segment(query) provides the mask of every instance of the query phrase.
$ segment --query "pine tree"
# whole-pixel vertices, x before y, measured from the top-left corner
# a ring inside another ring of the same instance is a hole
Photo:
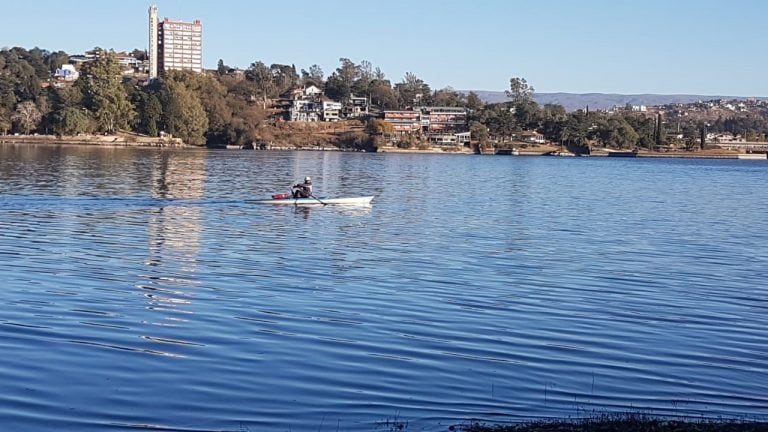
[[[114,53],[101,50],[97,50],[97,57],[94,61],[85,63],[78,83],[81,87],[86,107],[93,113],[97,123],[97,130],[108,133],[113,133],[120,129],[127,129],[136,114],[130,102],[126,91],[121,82],[121,73],[118,61]]]

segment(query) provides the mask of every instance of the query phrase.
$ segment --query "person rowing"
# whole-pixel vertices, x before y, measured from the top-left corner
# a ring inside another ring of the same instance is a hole
[[[311,177],[308,176],[304,178],[304,182],[292,186],[293,190],[293,198],[309,198],[312,194],[312,184]]]

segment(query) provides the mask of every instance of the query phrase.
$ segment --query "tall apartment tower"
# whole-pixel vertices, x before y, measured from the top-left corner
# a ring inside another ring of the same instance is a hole
[[[173,21],[167,18],[158,22],[157,7],[153,5],[149,10],[149,35],[150,79],[154,78],[168,70],[191,70],[198,73],[203,71],[202,58],[202,25],[199,19],[192,22]]]
[[[149,79],[152,80],[158,77],[158,72],[158,10],[156,5],[151,5],[149,9],[149,45],[148,49],[149,63]]]

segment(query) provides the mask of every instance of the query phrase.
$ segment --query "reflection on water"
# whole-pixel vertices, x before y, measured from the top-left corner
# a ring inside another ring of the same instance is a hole
[[[468,418],[497,421],[633,410],[670,416],[766,418],[768,354],[764,269],[768,263],[768,231],[765,165],[735,161],[690,161],[380,155],[322,152],[223,152],[40,146],[0,146],[0,359],[0,422],[6,430],[116,430],[155,427],[170,430],[371,430],[396,416],[418,430],[440,430]],[[373,206],[263,206],[247,202],[276,192],[309,173],[321,196],[376,195]],[[449,185],[450,194],[427,193],[437,185]]]
[[[205,195],[205,157],[199,157],[192,159],[171,159],[164,153],[155,158],[152,174],[153,178],[152,197],[159,199],[160,205],[152,212],[148,222],[148,234],[150,249],[150,265],[158,265],[165,260],[170,261],[169,267],[178,269],[187,273],[195,273],[202,232],[202,210],[200,205],[195,205],[194,201],[203,199]],[[182,205],[176,204],[174,200],[187,200],[193,203]]]
[[[294,212],[298,215],[302,216],[305,220],[309,219],[312,209],[310,206],[294,206]]]
[[[317,212],[321,215],[332,212],[338,215],[343,215],[352,217],[359,216],[365,216],[370,215],[373,207],[373,204],[357,204],[353,205],[340,205],[318,206],[291,206],[294,213],[301,216],[306,220],[308,220],[313,211]]]
[[[154,312],[157,316],[151,321],[152,326],[176,327],[190,322],[189,314],[195,313],[192,305],[196,289],[202,284],[198,277],[200,244],[203,231],[202,206],[198,203],[205,197],[205,181],[206,159],[204,153],[192,158],[172,158],[166,153],[159,153],[152,158],[152,196],[159,202],[158,206],[150,211],[147,221],[148,256],[145,273],[140,275],[144,280],[136,286],[142,290],[147,300],[147,309]],[[199,343],[171,338],[145,335],[141,338],[154,343],[205,346]]]

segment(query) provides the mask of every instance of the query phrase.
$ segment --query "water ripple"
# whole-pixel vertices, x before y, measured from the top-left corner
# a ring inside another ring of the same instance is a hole
[[[411,429],[436,431],[468,419],[503,422],[634,410],[676,417],[768,418],[768,339],[768,295],[763,282],[768,255],[768,204],[766,166],[735,161],[631,160],[344,154],[325,152],[231,152],[0,146],[0,349],[0,423],[9,430],[51,429],[64,430],[369,430],[406,419]],[[362,208],[254,206],[247,201],[273,193],[311,172],[322,195],[374,194],[375,204]],[[426,193],[443,184],[447,193]]]

